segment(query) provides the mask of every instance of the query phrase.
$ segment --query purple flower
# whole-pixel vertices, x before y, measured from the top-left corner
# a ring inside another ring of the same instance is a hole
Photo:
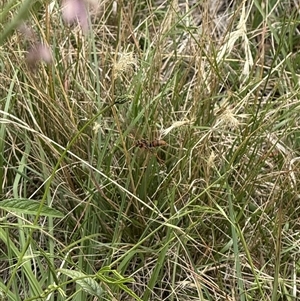
[[[49,47],[40,43],[39,43],[32,45],[27,54],[26,59],[27,64],[32,68],[35,68],[37,64],[41,61],[43,61],[48,64],[52,63],[53,59],[51,52]]]
[[[83,32],[87,32],[89,27],[88,16],[86,5],[85,6],[84,0],[63,0],[62,3],[62,16],[64,21],[68,24],[72,24],[76,22],[78,22],[82,28]]]

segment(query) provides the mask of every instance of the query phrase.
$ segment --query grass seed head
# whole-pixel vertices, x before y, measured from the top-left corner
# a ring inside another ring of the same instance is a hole
[[[38,44],[34,44],[29,50],[26,57],[26,61],[29,67],[34,68],[35,68],[38,63],[42,61],[48,64],[52,63],[53,59],[51,51],[49,47],[40,43],[36,43]]]
[[[81,27],[83,32],[87,32],[89,27],[88,16],[86,5],[84,0],[63,0],[62,5],[62,15],[63,19],[66,23],[70,25],[75,23],[77,22],[79,23]]]
[[[115,62],[114,67],[114,78],[117,78],[126,73],[132,73],[137,67],[138,63],[136,58],[132,52],[123,52],[121,53],[120,53],[117,61]]]

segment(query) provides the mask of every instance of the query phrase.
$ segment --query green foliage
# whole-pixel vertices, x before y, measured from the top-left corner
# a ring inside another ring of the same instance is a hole
[[[33,12],[37,12],[41,6],[41,1],[35,0],[29,0],[23,1],[11,0],[6,2],[4,1],[1,13],[0,14],[0,26],[1,30],[0,39],[0,47],[10,35],[12,35],[13,31],[16,30],[19,25],[27,19],[30,13],[31,8],[33,8]],[[12,20],[11,18],[7,23],[7,21],[11,16],[12,10],[13,12]]]
[[[214,15],[212,7],[214,2],[206,0],[188,7],[185,1],[158,1],[103,1],[96,7],[90,6],[88,16],[91,29],[85,34],[77,24],[68,25],[62,19],[60,1],[4,1],[1,13],[0,58],[0,300],[143,300],[297,300],[296,292],[300,289],[298,264],[299,214],[297,203],[299,199],[299,63],[297,36],[299,13],[290,2],[276,1],[263,5],[258,1],[237,2]],[[20,28],[25,19],[27,35]]]
[[[0,209],[11,212],[15,212],[21,214],[37,215],[38,214],[42,216],[56,217],[61,218],[63,217],[63,214],[57,210],[48,207],[44,205],[40,208],[40,204],[38,202],[30,200],[31,199],[11,199],[7,200],[2,200],[0,204]]]

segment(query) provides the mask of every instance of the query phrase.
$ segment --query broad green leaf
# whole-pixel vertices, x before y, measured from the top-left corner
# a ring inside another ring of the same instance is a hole
[[[92,295],[100,298],[103,292],[103,290],[99,284],[89,275],[86,275],[83,273],[76,271],[64,269],[59,269],[58,271],[66,275],[71,278],[86,292]]]
[[[0,209],[6,210],[6,211],[19,213],[35,215],[38,213],[40,205],[41,204],[37,201],[32,200],[28,199],[6,199],[8,200],[1,201],[0,204]],[[59,211],[55,209],[49,207],[45,205],[43,205],[41,211],[39,212],[41,216],[59,217],[59,218],[63,217],[63,214]]]

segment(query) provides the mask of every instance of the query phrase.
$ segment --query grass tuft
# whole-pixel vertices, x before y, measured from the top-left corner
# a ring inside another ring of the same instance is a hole
[[[68,1],[64,8],[57,2],[3,1],[0,17],[0,97],[0,300],[7,300],[175,300],[297,300],[300,287],[298,279],[299,233],[299,124],[300,108],[299,103],[298,10],[294,2],[271,1],[263,5],[258,1],[102,1],[98,3],[84,0]]]

